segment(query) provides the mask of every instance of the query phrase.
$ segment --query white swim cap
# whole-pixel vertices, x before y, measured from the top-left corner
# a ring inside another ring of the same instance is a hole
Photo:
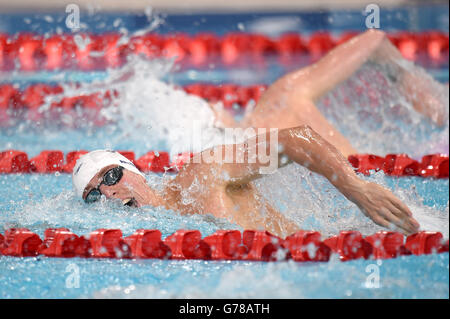
[[[118,152],[106,150],[97,150],[88,153],[80,157],[77,161],[72,174],[73,186],[77,195],[81,197],[86,187],[93,177],[102,169],[107,166],[115,164],[122,166],[126,169],[133,172],[144,176],[135,166],[132,162]]]

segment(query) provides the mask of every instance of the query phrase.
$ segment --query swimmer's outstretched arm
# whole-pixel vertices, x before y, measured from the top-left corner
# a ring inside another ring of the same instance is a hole
[[[419,225],[406,205],[405,205],[388,190],[377,184],[365,181],[358,177],[348,162],[339,151],[308,126],[304,125],[298,127],[280,130],[278,134],[278,145],[281,150],[280,157],[287,156],[290,160],[302,165],[314,172],[321,174],[326,178],[346,197],[357,205],[366,216],[370,217],[375,223],[388,228],[394,225],[409,234],[418,231]],[[251,139],[242,144],[220,146],[224,155],[227,148],[232,147],[237,156],[243,156],[244,163],[224,163],[220,166],[229,174],[230,184],[245,184],[252,180],[264,176],[260,173],[260,169],[268,166],[256,158],[253,162],[248,160],[255,154],[262,152],[270,153],[270,144],[265,142],[270,140],[270,132],[254,137],[256,143],[252,143]],[[278,161],[283,166],[287,161]]]
[[[311,65],[289,73],[285,75],[272,84],[261,97],[258,103],[273,103],[276,101],[295,101],[307,99],[315,101],[340,83],[346,80],[351,76],[378,51],[393,51],[393,54],[399,54],[395,47],[391,50],[386,35],[382,32],[371,29],[334,48],[318,61]],[[390,55],[385,52],[385,56]]]
[[[305,99],[315,101],[351,76],[364,64],[369,61],[383,65],[389,70],[389,74],[397,82],[400,90],[417,111],[430,118],[439,125],[443,124],[446,118],[446,106],[435,95],[430,86],[430,82],[434,82],[436,87],[440,85],[431,78],[427,76],[411,63],[404,59],[401,53],[391,42],[383,31],[371,29],[336,47],[317,62],[309,66],[285,75],[272,84],[261,98],[259,103],[268,103],[273,104],[281,101],[285,103],[290,101],[296,103]]]

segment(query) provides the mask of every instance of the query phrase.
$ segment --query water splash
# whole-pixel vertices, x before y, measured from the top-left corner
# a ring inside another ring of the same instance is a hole
[[[318,107],[324,115],[351,143],[360,153],[369,153],[383,155],[390,153],[406,153],[415,158],[432,153],[448,153],[449,122],[448,118],[449,96],[448,88],[436,81],[421,68],[403,60],[401,66],[427,83],[426,87],[417,89],[426,90],[442,104],[444,116],[444,125],[440,127],[415,110],[402,93],[398,84],[387,67],[382,65],[368,62],[361,67],[354,75],[331,91],[319,101]]]
[[[280,169],[274,174],[266,176],[255,183],[262,194],[278,209],[303,229],[319,231],[325,237],[335,235],[344,230],[358,230],[364,235],[370,235],[378,231],[387,229],[377,225],[362,213],[357,206],[348,200],[322,176],[316,174],[297,164],[293,164]],[[373,173],[370,177],[359,176],[366,180],[375,182],[389,189],[409,207],[423,230],[436,231],[442,232],[447,239],[449,235],[448,192],[448,180],[441,180],[442,185],[438,189],[443,190],[443,202],[425,205],[423,196],[430,196],[430,190],[437,181],[428,181],[426,185],[422,185],[420,196],[417,189],[418,179],[413,179],[407,184],[399,184],[396,180],[386,176],[383,172]]]

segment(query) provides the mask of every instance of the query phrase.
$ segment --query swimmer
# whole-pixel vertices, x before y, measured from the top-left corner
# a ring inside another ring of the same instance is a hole
[[[253,137],[240,144],[219,145],[194,155],[201,159],[205,155],[220,154],[221,160],[211,162],[193,160],[184,164],[175,178],[165,182],[161,190],[152,188],[148,185],[144,176],[130,161],[118,153],[104,150],[93,151],[79,158],[73,170],[73,183],[76,193],[88,203],[95,202],[102,197],[119,200],[122,204],[135,207],[150,206],[174,210],[184,215],[191,214],[210,214],[218,218],[223,218],[246,229],[266,230],[283,238],[301,229],[269,204],[263,194],[259,193],[252,182],[264,176],[261,172],[262,168],[267,167],[267,163],[262,163],[258,156],[254,161],[250,160],[254,154],[261,152],[268,154],[272,151],[270,143],[264,142],[270,140],[270,132]],[[356,204],[364,214],[380,225],[390,229],[397,229],[408,235],[418,231],[419,225],[408,208],[388,190],[376,184],[362,180],[357,176],[344,156],[333,146],[307,125],[279,130],[277,140],[278,146],[276,155],[289,159],[277,161],[279,168],[293,161],[325,177],[348,199]],[[231,150],[234,158],[244,158],[239,162],[226,160],[225,155]]]
[[[276,128],[280,129],[307,125],[333,145],[346,157],[359,152],[351,144],[320,112],[315,104],[319,99],[356,73],[364,64],[371,63],[379,65],[387,72],[387,76],[395,83],[400,92],[416,111],[431,119],[436,125],[441,126],[445,124],[448,106],[443,103],[433,94],[430,83],[438,87],[442,86],[404,58],[398,50],[390,41],[385,33],[381,31],[371,29],[336,47],[316,63],[285,75],[270,85],[261,97],[253,111],[246,114],[242,121],[236,122],[232,116],[220,107],[211,105],[216,117],[216,126],[231,127]]]
[[[285,75],[270,86],[260,99],[254,110],[238,122],[224,110],[211,105],[220,127],[263,128],[278,128],[278,143],[281,151],[279,156],[288,158],[288,162],[295,162],[325,177],[347,198],[358,206],[363,213],[379,225],[390,229],[396,228],[407,234],[416,232],[420,227],[408,208],[388,190],[374,183],[364,181],[356,175],[346,159],[348,155],[358,153],[346,138],[331,125],[319,111],[315,105],[318,99],[351,76],[366,63],[377,63],[389,70],[389,75],[415,110],[428,117],[438,125],[442,125],[446,119],[445,107],[426,88],[428,79],[424,79],[413,69],[405,67],[405,60],[382,31],[370,30],[333,49],[317,63]],[[173,180],[166,182],[162,191],[151,188],[137,168],[120,154],[107,151],[94,151],[80,158],[74,169],[73,180],[77,194],[87,202],[98,200],[102,195],[120,200],[126,205],[138,207],[148,205],[174,210],[184,214],[211,214],[219,218],[224,218],[246,229],[265,229],[279,236],[285,236],[299,230],[298,226],[272,207],[256,189],[251,181],[264,176],[259,172],[265,163],[230,163],[226,161],[211,163],[186,163]],[[248,159],[254,151],[248,141],[240,144],[216,146],[201,153],[222,151],[231,146],[236,154]],[[268,137],[259,135],[254,137],[257,141]],[[278,161],[282,165],[286,165],[286,161]]]

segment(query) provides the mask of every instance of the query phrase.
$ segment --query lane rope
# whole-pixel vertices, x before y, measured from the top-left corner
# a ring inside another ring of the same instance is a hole
[[[384,157],[371,154],[355,154],[348,157],[350,164],[354,167],[357,172],[368,175],[372,172],[383,171],[387,176],[400,177],[414,176],[426,178],[449,178],[449,156],[445,154],[432,154],[423,156],[420,162],[411,158],[405,154],[388,154]],[[29,158],[26,152],[15,150],[5,150],[0,153],[0,174],[14,174],[33,173],[44,174],[60,172],[61,173],[72,173],[72,171],[77,159],[89,151],[81,150],[68,152],[65,156],[61,150],[44,150],[33,158]],[[137,159],[134,151],[119,150],[117,151],[135,164],[137,168],[143,172],[163,173],[168,172],[177,172],[184,164],[189,162],[193,156],[193,153],[187,152],[177,154],[171,157],[167,151],[149,151]]]
[[[12,84],[4,84],[0,86],[0,110],[36,110],[45,105],[46,101],[50,101],[50,109],[56,109],[67,111],[77,108],[98,109],[114,105],[113,101],[119,97],[119,92],[113,89],[102,92],[96,92],[77,95],[65,96],[63,87],[57,85],[41,84],[33,84],[21,89]],[[225,109],[246,107],[251,101],[255,103],[258,101],[263,92],[267,89],[267,85],[259,84],[247,86],[242,86],[234,84],[222,84],[218,85],[203,83],[195,83],[176,88],[184,90],[188,94],[195,95],[204,99],[211,103],[215,103],[222,102]]]
[[[49,114],[53,121],[58,121],[58,116],[65,115],[73,117],[79,112],[88,111],[93,112],[94,118],[93,124],[97,126],[105,125],[107,121],[101,116],[100,109],[110,107],[116,107],[120,97],[119,91],[115,89],[85,93],[65,93],[63,86],[38,83],[29,85],[25,88],[20,88],[16,85],[10,84],[0,84],[0,127],[9,125],[10,120],[24,118],[37,122]],[[245,86],[229,83],[222,84],[194,83],[183,86],[175,86],[174,88],[183,90],[188,94],[197,96],[212,104],[221,103],[226,110],[236,110],[245,108],[250,105],[255,106],[268,87],[265,83]],[[76,90],[77,84],[70,85]],[[372,103],[378,103],[375,99]]]
[[[308,35],[289,33],[273,38],[260,34],[234,32],[219,36],[212,33],[201,33],[194,35],[176,33],[164,35],[152,33],[127,39],[116,33],[98,34],[81,33],[44,36],[32,33],[0,34],[0,71],[9,71],[17,69],[24,71],[72,69],[88,71],[120,67],[126,62],[129,56],[139,55],[149,59],[165,58],[174,60],[182,67],[206,68],[211,65],[227,67],[248,67],[250,61],[252,66],[267,67],[267,59],[273,57],[280,63],[286,65],[298,63],[301,56],[308,56],[309,63],[315,61],[337,45],[343,43],[359,33],[357,32],[346,32],[337,37],[328,32],[320,31]],[[406,59],[432,66],[448,65],[449,49],[449,37],[447,33],[437,31],[409,32],[388,32],[388,37]]]
[[[266,231],[245,230],[242,234],[239,230],[220,230],[209,236],[203,238],[199,230],[179,230],[163,240],[160,230],[139,229],[131,235],[124,238],[120,229],[98,229],[85,236],[78,236],[66,228],[51,228],[45,230],[45,236],[43,240],[36,234],[25,228],[6,229],[4,236],[0,234],[0,253],[6,256],[29,257],[41,255],[50,257],[115,258],[153,258],[183,260],[188,259],[221,260],[273,261],[290,259],[301,262],[310,261],[327,262],[334,253],[342,261],[361,259],[387,259],[410,255],[420,255],[436,253],[444,253],[449,251],[449,240],[444,240],[442,233],[422,231],[405,237],[401,233],[389,231],[381,231],[369,236],[363,237],[359,231],[341,231],[338,235],[321,240],[321,234],[316,231],[299,231],[283,239]]]

